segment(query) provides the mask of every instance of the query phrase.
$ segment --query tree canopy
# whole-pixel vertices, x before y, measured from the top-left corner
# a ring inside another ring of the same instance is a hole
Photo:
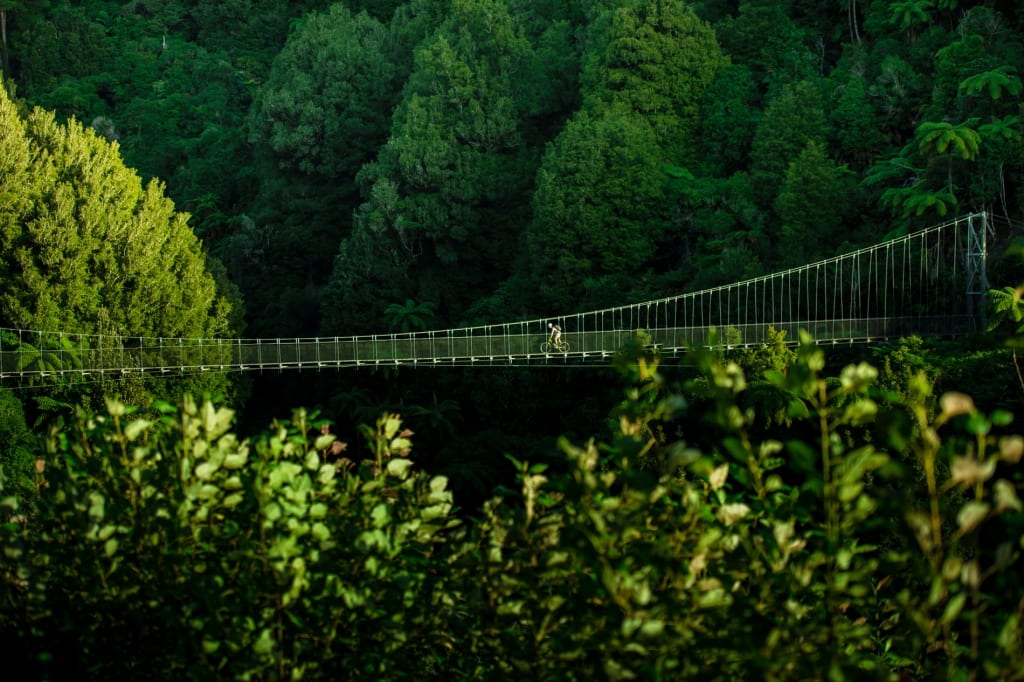
[[[0,216],[0,312],[6,326],[66,332],[208,337],[227,334],[230,306],[208,271],[200,243],[189,227],[187,215],[177,212],[156,179],[144,184],[136,173],[121,162],[118,148],[75,120],[59,125],[51,113],[36,109],[23,119],[8,96],[0,90],[0,110],[4,169],[0,176],[0,195],[5,198]]]
[[[540,300],[552,309],[570,309],[585,304],[597,307],[609,304],[619,288],[617,280],[635,275],[654,253],[659,226],[664,226],[666,178],[661,169],[656,133],[643,117],[622,105],[594,115],[582,112],[572,119],[548,152],[539,171],[534,210],[535,217],[527,234],[530,267]],[[597,301],[587,295],[601,296]]]
[[[366,249],[373,240],[380,240],[385,253],[402,253],[403,279],[413,291],[393,291],[400,298],[418,294],[456,314],[468,306],[477,290],[492,290],[509,271],[511,263],[501,261],[514,248],[525,214],[521,205],[524,188],[530,184],[531,154],[522,133],[526,106],[514,74],[528,64],[532,49],[501,0],[457,0],[450,15],[416,52],[415,66],[401,102],[395,112],[391,135],[374,162],[359,173],[367,188],[367,201],[357,210],[353,234],[342,246],[328,291],[341,293],[341,298],[329,295],[323,303],[335,316],[339,308],[358,317],[360,308],[373,310],[372,317],[379,320],[384,306],[395,301],[380,300],[375,289],[360,290],[344,282],[373,259]],[[369,230],[377,230],[372,240],[365,234]]]

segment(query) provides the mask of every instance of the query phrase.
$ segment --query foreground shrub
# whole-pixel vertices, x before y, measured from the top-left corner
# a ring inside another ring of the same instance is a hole
[[[4,609],[3,633],[21,639],[20,663],[37,679],[210,679],[387,678],[414,677],[434,650],[445,646],[444,629],[417,628],[417,621],[444,619],[432,559],[439,539],[454,523],[445,479],[414,472],[407,455],[411,445],[398,417],[386,414],[368,433],[373,458],[355,471],[323,459],[330,435],[317,442],[305,436],[311,428],[304,411],[252,442],[240,442],[229,431],[232,411],[186,400],[180,409],[162,404],[160,420],[131,419],[131,409],[109,402],[107,415],[81,416],[71,431],[53,434],[48,444],[39,514],[6,530],[5,586],[12,595]]]
[[[13,647],[9,660],[35,679],[489,679],[584,680],[1024,679],[1021,468],[1024,439],[1009,432],[1010,413],[981,414],[965,394],[934,396],[923,374],[898,391],[880,390],[874,368],[862,363],[827,377],[823,352],[807,340],[787,365],[764,372],[789,425],[783,439],[760,436],[764,421],[742,402],[748,383],[738,366],[713,355],[694,355],[701,372],[685,387],[670,387],[641,343],[620,362],[631,378],[609,442],[560,443],[568,464],[563,474],[513,458],[521,488],[493,499],[460,524],[446,480],[415,470],[411,437],[395,414],[365,428],[368,456],[360,465],[327,460],[332,437],[318,435],[304,410],[249,442],[230,433],[231,411],[208,404],[156,405],[159,420],[134,418],[131,409],[112,401],[104,415],[80,414],[72,429],[52,434],[40,459],[36,509],[23,518],[8,497],[0,571],[0,639]],[[711,447],[690,447],[686,431],[715,433]]]
[[[751,433],[759,417],[737,406],[747,382],[738,367],[713,356],[697,356],[702,373],[687,393],[700,395],[705,425],[719,434],[717,447],[702,453],[667,435],[688,408],[663,385],[655,364],[641,354],[633,367],[635,383],[616,412],[620,425],[611,443],[561,444],[570,461],[570,475],[548,479],[543,467],[518,462],[522,490],[518,506],[500,498],[487,505],[477,531],[473,573],[483,576],[482,602],[469,641],[480,660],[479,677],[586,680],[747,679],[1022,679],[1024,668],[1021,623],[1024,606],[1020,551],[1024,547],[1019,436],[995,436],[994,428],[1009,424],[1009,414],[981,415],[966,396],[947,393],[936,405],[926,379],[917,376],[903,395],[875,390],[876,370],[865,364],[847,367],[835,379],[824,376],[824,353],[806,339],[794,363],[765,377],[788,398],[791,440],[755,440]]]

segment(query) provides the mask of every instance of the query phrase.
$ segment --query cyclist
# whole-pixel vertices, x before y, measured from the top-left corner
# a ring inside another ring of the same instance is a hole
[[[548,323],[549,333],[549,341],[555,348],[560,348],[561,344],[560,340],[562,331],[560,326],[557,324]]]

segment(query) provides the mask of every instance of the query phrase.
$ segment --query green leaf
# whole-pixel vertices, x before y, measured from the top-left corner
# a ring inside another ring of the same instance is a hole
[[[128,423],[125,428],[125,437],[130,441],[134,441],[153,424],[150,421],[142,419],[136,419]]]
[[[164,400],[158,400],[151,402],[151,407],[162,414],[177,414],[178,408],[172,404]]]
[[[961,612],[966,602],[967,594],[962,592],[953,596],[947,604],[940,619],[940,623],[944,625],[948,625],[954,622]]]
[[[1017,512],[1024,510],[1024,507],[1017,495],[1015,486],[1009,481],[1005,479],[999,479],[994,483],[993,488],[994,496],[996,507],[996,512],[1016,511]]]
[[[667,175],[675,179],[682,179],[690,181],[696,181],[696,176],[686,168],[676,166],[669,164],[667,164],[662,167],[662,171]]]
[[[331,530],[323,523],[318,521],[311,526],[311,535],[317,540],[321,542],[328,540],[331,536]]]
[[[262,656],[268,656],[277,645],[269,628],[265,628],[261,632],[257,640],[253,645],[253,649],[256,654]]]
[[[998,645],[1003,652],[1009,655],[1019,654],[1020,636],[1019,620],[1017,614],[1011,614],[1007,619],[1000,631],[997,640]]]
[[[390,508],[387,504],[381,503],[374,507],[371,513],[371,517],[374,528],[382,528],[390,522],[391,517]]]
[[[244,499],[244,494],[240,492],[236,492],[225,497],[221,502],[221,506],[228,509],[232,509],[242,502]]]
[[[990,420],[993,426],[1004,427],[1012,423],[1014,416],[1011,412],[1004,410],[995,410],[990,416]]]
[[[958,534],[961,535],[968,533],[980,524],[988,514],[990,507],[989,503],[976,501],[972,501],[965,504],[957,514]]]
[[[388,461],[387,466],[387,471],[388,475],[395,477],[401,480],[405,480],[408,476],[413,464],[412,460],[406,458],[398,457]]]
[[[210,479],[219,468],[219,464],[212,462],[204,462],[196,467],[194,472],[198,480],[205,481]]]
[[[817,468],[818,454],[805,443],[797,440],[791,440],[786,442],[786,449],[790,453],[793,466],[798,470],[807,473],[813,473]]]
[[[1012,96],[1020,95],[1022,88],[1022,83],[1014,74],[1015,70],[1014,66],[1004,65],[994,69],[965,78],[958,86],[958,90],[972,96],[986,90],[992,100],[999,100],[1005,92]]]
[[[242,452],[229,454],[225,456],[222,466],[226,469],[235,470],[243,467],[247,461],[248,453],[243,450]]]
[[[985,416],[985,415],[979,412],[975,412],[967,415],[965,425],[968,432],[977,435],[983,435],[989,433],[991,429],[991,424]]]
[[[839,498],[842,503],[847,503],[859,496],[863,490],[864,486],[862,482],[857,482],[853,483],[848,483],[839,486]]]

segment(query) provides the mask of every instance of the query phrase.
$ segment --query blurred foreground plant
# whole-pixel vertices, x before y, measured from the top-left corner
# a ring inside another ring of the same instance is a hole
[[[39,678],[256,679],[806,680],[1024,679],[1021,465],[1024,439],[1011,433],[1009,412],[982,413],[961,393],[934,396],[924,373],[895,391],[865,362],[827,374],[824,352],[805,336],[795,352],[763,369],[787,429],[763,436],[764,421],[743,399],[749,384],[739,365],[713,353],[694,353],[698,374],[679,389],[662,375],[656,350],[639,338],[616,360],[628,382],[608,441],[558,442],[566,457],[564,472],[511,457],[520,487],[489,500],[467,524],[456,518],[446,479],[415,471],[411,434],[392,413],[363,428],[369,457],[351,468],[322,460],[334,436],[319,435],[314,416],[300,410],[251,441],[231,434],[232,411],[208,403],[157,404],[149,419],[112,400],[103,414],[79,414],[71,427],[52,433],[39,460],[36,505],[27,515],[12,496],[0,500],[6,522],[0,529],[0,640],[12,645],[11,664]]]

